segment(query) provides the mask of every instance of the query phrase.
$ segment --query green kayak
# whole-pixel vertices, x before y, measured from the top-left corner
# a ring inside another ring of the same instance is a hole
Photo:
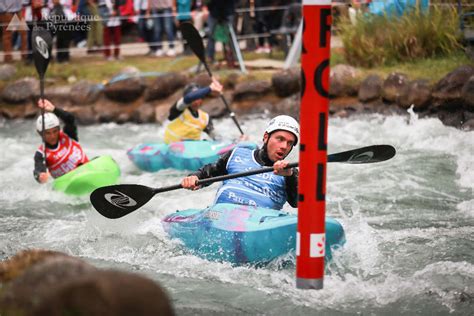
[[[112,185],[118,182],[120,175],[120,168],[111,156],[101,156],[93,159],[87,163],[62,176],[59,177],[54,180],[53,185],[54,190],[60,191],[72,195],[85,195],[90,193],[97,188],[104,186]]]

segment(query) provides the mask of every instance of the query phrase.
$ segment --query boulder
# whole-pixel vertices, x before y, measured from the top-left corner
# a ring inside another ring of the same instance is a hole
[[[280,101],[273,106],[272,115],[274,116],[279,115],[283,115],[283,114],[292,116],[293,117],[298,118],[300,113],[300,102],[301,100],[300,93],[296,93]]]
[[[29,77],[25,77],[27,78],[20,79],[14,82],[7,85],[3,90],[1,96],[4,101],[8,103],[16,104],[25,102],[40,94],[39,93],[40,85],[39,81],[35,78]]]
[[[383,100],[393,103],[397,100],[408,83],[408,77],[404,74],[395,72],[390,74],[389,74],[383,84],[382,89],[382,96]]]
[[[123,112],[119,114],[118,115],[115,121],[118,124],[123,124],[127,122],[131,121],[132,115],[132,113],[127,112]]]
[[[213,118],[217,118],[225,116],[228,112],[225,105],[220,97],[216,98],[205,98],[202,106],[201,109],[206,112]],[[232,96],[232,92],[226,92],[225,90],[224,95],[225,100],[230,100]],[[234,108],[230,105],[231,109],[233,109]],[[229,105],[231,103],[228,101]]]
[[[4,65],[0,65],[0,80],[6,81],[11,79],[15,75],[17,71],[16,67],[10,64],[2,64]]]
[[[105,95],[111,100],[123,103],[126,103],[134,101],[140,97],[145,89],[145,83],[142,77],[131,77],[126,79],[116,81],[105,85],[104,90]]]
[[[437,114],[438,118],[441,120],[444,125],[459,128],[463,125],[464,121],[464,116],[462,111],[458,110],[454,111],[440,110]]]
[[[342,64],[339,64],[331,68],[330,73],[330,83],[329,94],[331,97],[352,96],[356,96],[359,88],[358,76],[359,78],[360,73],[357,69],[351,66]]]
[[[413,104],[415,111],[420,111],[426,109],[430,103],[431,99],[431,89],[428,80],[420,79],[419,80],[415,80],[408,83],[401,89],[400,94],[396,100],[398,105],[403,108],[406,109],[410,108]]]
[[[473,131],[474,129],[474,118],[472,119],[470,119],[466,121],[462,124],[461,128],[466,131]]]
[[[0,298],[0,312],[4,311],[6,315],[8,312],[14,310],[22,310],[26,312],[33,310],[35,306],[45,298],[51,290],[59,286],[70,279],[79,275],[83,275],[89,272],[96,271],[94,267],[82,260],[62,254],[51,256],[31,265],[19,276],[14,279],[2,288],[2,294]]]
[[[102,99],[92,106],[94,112],[97,113],[97,118],[98,122],[103,123],[116,122],[118,117],[125,111],[129,110],[117,103],[109,101]]]
[[[370,75],[363,80],[360,86],[358,94],[358,98],[360,102],[366,103],[377,100],[381,97],[382,87],[383,82],[380,76],[376,75]]]
[[[64,107],[69,105],[70,103],[71,87],[69,86],[52,86],[54,87],[49,87],[45,89],[45,98],[49,100],[54,104],[60,107]]]
[[[95,316],[153,316],[157,315],[170,316],[175,314],[168,294],[155,282],[140,275],[119,271],[111,270],[107,271],[97,271],[71,278],[54,286],[44,294],[43,298],[32,311],[32,316],[51,315],[65,315],[69,314]]]
[[[201,73],[197,75],[191,79],[191,82],[195,83],[201,87],[209,86],[211,84],[212,80],[207,73],[206,71],[205,73]]]
[[[34,316],[47,315],[75,315],[106,316],[135,315],[139,316],[158,315],[174,315],[174,311],[167,293],[157,283],[140,275],[120,271],[108,270],[99,270],[81,259],[69,256],[63,253],[41,250],[27,250],[6,261],[0,263],[0,276],[2,280],[2,288],[0,292],[0,314],[11,315],[30,315]]]
[[[0,282],[5,284],[15,279],[20,276],[28,269],[32,266],[49,258],[56,257],[66,257],[66,254],[54,251],[38,249],[30,249],[21,251],[6,260],[0,262]]]
[[[74,105],[88,105],[92,104],[97,101],[101,93],[102,85],[92,83],[86,80],[82,80],[75,84],[71,87],[70,96],[71,103]]]
[[[149,103],[142,103],[138,108],[134,110],[131,116],[131,120],[134,122],[139,123],[150,123],[155,122],[155,107]]]
[[[456,69],[448,74],[443,78],[433,87],[432,94],[432,108],[438,108],[449,109],[452,111],[461,107],[464,105],[464,100],[462,96],[462,90],[464,86],[473,75],[474,77],[474,66],[469,65],[465,65]]]
[[[73,107],[68,109],[70,112],[74,114],[76,118],[76,122],[81,125],[91,125],[97,123],[98,123],[98,116],[94,110],[93,107],[89,106],[75,106]]]
[[[161,124],[165,123],[168,118],[169,114],[169,111],[172,105],[173,104],[159,103],[155,108],[155,121]]]
[[[464,85],[462,88],[461,93],[461,97],[466,106],[466,108],[472,110],[470,111],[474,112],[474,75],[469,78],[469,79]]]
[[[0,107],[0,115],[5,118],[8,119],[15,119],[22,118],[24,114],[26,105],[22,104],[21,105],[17,105],[13,106],[12,105]],[[36,115],[36,110],[35,113]]]
[[[222,84],[223,84],[224,91],[229,90],[235,89],[235,88],[239,81],[240,75],[240,74],[234,72],[232,73],[226,77]]]
[[[259,81],[244,82],[237,85],[233,95],[233,101],[253,100],[258,99],[266,95],[271,92],[271,85],[269,82],[262,80],[257,80]]]
[[[167,73],[157,78],[149,85],[145,93],[145,100],[149,101],[166,98],[174,93],[179,89],[183,88],[187,83],[187,77],[180,73]]]
[[[286,97],[296,93],[300,92],[301,88],[301,83],[300,85],[301,77],[301,70],[298,68],[294,68],[278,72],[273,75],[271,80],[272,86],[276,94],[280,97]]]

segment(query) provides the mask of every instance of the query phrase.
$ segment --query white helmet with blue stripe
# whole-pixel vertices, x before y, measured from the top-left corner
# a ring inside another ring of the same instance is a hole
[[[298,143],[300,135],[299,129],[300,129],[299,123],[292,117],[287,115],[279,115],[271,120],[268,125],[265,131],[266,133],[270,134],[275,131],[280,130],[288,131],[294,135],[296,139],[294,145]]]

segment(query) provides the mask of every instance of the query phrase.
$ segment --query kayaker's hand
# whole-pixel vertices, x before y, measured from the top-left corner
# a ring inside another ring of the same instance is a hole
[[[216,78],[212,77],[212,82],[209,86],[212,92],[217,92],[222,95],[223,87]]]
[[[40,173],[38,179],[40,183],[46,183],[49,177],[49,173],[47,172],[42,172],[44,173]]]
[[[193,175],[191,176],[185,177],[181,182],[182,187],[186,189],[193,190],[197,190],[201,187],[196,185],[196,184],[199,179],[197,176]]]
[[[274,170],[274,174],[282,176],[292,176],[293,172],[292,168],[287,169],[283,169],[288,166],[289,162],[285,160],[278,160],[280,161],[276,161],[273,166]]]
[[[249,136],[244,134],[243,134],[238,138],[238,142],[248,141],[249,140]]]
[[[55,107],[49,100],[45,99],[39,99],[38,102],[38,107],[45,110],[47,112],[53,112],[55,108]]]

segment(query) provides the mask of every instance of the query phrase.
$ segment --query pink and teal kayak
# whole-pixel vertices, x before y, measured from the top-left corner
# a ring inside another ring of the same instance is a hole
[[[239,143],[208,141],[182,141],[169,144],[161,143],[148,143],[140,144],[128,150],[127,154],[130,160],[141,170],[151,172],[155,172],[164,169],[190,170],[193,171],[197,170],[206,164],[212,163],[218,160],[219,157],[237,146],[241,146],[251,148],[257,148],[256,144],[247,142]]]
[[[164,229],[170,237],[180,239],[184,245],[191,253],[208,260],[224,262],[229,262],[235,265],[266,263],[296,250],[297,216],[286,212],[243,205],[229,204],[218,204],[205,209],[190,209],[176,212],[165,217],[162,222]],[[331,252],[334,248],[341,247],[345,242],[345,236],[343,227],[338,221],[326,216],[326,245],[325,252],[327,261],[331,259]]]

